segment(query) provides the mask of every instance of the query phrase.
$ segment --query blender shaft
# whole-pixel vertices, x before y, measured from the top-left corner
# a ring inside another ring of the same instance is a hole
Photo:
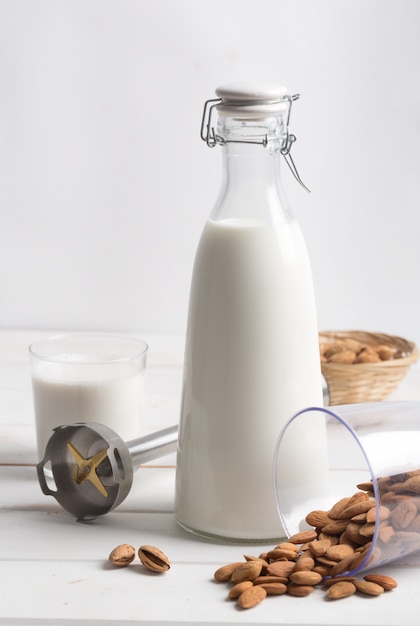
[[[137,466],[166,455],[176,451],[177,445],[178,426],[176,425],[150,434],[134,440],[125,443],[127,447],[132,460],[133,466]]]

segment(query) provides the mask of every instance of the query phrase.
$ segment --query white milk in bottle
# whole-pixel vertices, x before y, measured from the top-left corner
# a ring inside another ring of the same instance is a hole
[[[223,87],[215,92],[222,98],[218,105],[219,121],[217,132],[205,137],[210,146],[219,142],[224,152],[224,176],[219,198],[205,226],[198,248],[193,271],[185,352],[184,378],[177,463],[175,517],[184,528],[201,535],[233,541],[267,541],[284,536],[276,507],[272,482],[273,454],[277,438],[286,421],[298,410],[310,405],[323,405],[316,313],[310,262],[300,228],[284,201],[279,182],[280,156],[288,140],[287,121],[291,104],[283,87],[274,85]],[[324,431],[317,423],[312,432],[305,433],[320,450],[320,472],[324,466]],[[285,454],[285,471],[293,472],[293,460],[298,447]]]

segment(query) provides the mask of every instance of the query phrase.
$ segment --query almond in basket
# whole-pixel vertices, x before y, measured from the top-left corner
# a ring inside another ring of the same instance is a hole
[[[381,344],[376,345],[374,344],[362,343],[356,340],[350,338],[338,339],[330,344],[321,344],[321,362],[332,363],[354,364],[361,363],[376,363],[389,360],[397,357],[396,352],[389,346]]]
[[[393,337],[383,334],[358,331],[343,331],[341,332],[328,332],[320,333],[320,354],[322,363],[340,363],[344,364],[361,363],[378,363],[406,357],[410,355],[414,346],[401,338],[397,337]]]
[[[319,334],[321,370],[328,387],[330,405],[381,401],[395,390],[407,372],[410,366],[418,360],[419,352],[414,343],[397,336],[361,331],[324,331]]]

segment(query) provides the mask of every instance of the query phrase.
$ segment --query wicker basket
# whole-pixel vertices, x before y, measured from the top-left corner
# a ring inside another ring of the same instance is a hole
[[[355,339],[365,346],[386,345],[392,348],[394,353],[394,358],[376,363],[354,363],[350,364],[321,362],[322,373],[327,383],[329,391],[329,405],[382,401],[396,389],[412,364],[416,362],[419,356],[418,350],[414,343],[399,337],[378,333],[372,333],[360,331],[326,331],[318,333],[321,348],[347,338]]]

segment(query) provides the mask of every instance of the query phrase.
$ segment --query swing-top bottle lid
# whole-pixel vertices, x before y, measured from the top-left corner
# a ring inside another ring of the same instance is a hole
[[[299,94],[289,95],[287,88],[277,83],[246,82],[244,83],[234,83],[221,86],[216,89],[217,98],[207,100],[204,104],[200,134],[203,141],[211,148],[229,143],[252,143],[267,146],[270,139],[267,134],[262,139],[238,138],[231,138],[227,139],[222,134],[217,132],[212,123],[212,116],[215,109],[220,116],[230,117],[245,121],[259,120],[280,114],[283,118],[283,127],[284,131],[281,136],[282,144],[280,150],[293,174],[300,184],[308,191],[309,190],[300,178],[290,152],[292,146],[297,137],[289,131],[289,125],[292,103],[299,98]],[[279,137],[275,135],[274,139],[278,141]]]
[[[216,89],[216,94],[220,100],[217,106],[218,115],[252,118],[258,118],[277,114],[287,109],[290,105],[290,98],[287,88],[277,83],[265,82],[242,82],[223,85]]]

